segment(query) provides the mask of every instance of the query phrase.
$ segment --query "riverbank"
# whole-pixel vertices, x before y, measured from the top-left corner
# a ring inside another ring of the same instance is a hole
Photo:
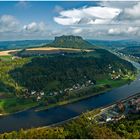
[[[84,113],[82,114],[84,114],[88,117],[92,117],[87,115],[90,114],[90,115],[94,113],[95,117],[94,115],[94,119],[97,115],[98,117],[102,112],[106,112],[105,111],[110,109],[120,102],[124,103],[125,102],[131,99],[139,96],[140,94],[140,93],[136,93],[135,95],[132,95],[126,98],[125,98],[113,103],[103,107],[101,107],[97,109],[91,110]],[[53,127],[57,127],[70,122],[71,121],[76,119],[80,117],[82,115],[79,115],[77,116],[64,121],[54,124],[48,126],[40,127],[42,128]]]
[[[10,98],[6,99],[3,99],[1,103],[0,101],[1,106],[3,104],[5,104],[5,102],[7,102],[6,105],[7,103],[6,111],[2,113],[2,111],[0,115],[0,116],[4,116],[14,114],[28,110],[34,108],[36,108],[35,111],[41,111],[56,107],[72,103],[87,99],[96,95],[99,95],[105,93],[105,92],[113,90],[113,89],[129,83],[130,81],[127,79],[116,80],[112,81],[114,80],[110,80],[105,79],[105,80],[100,81],[97,86],[96,86],[94,90],[100,90],[97,92],[88,92],[91,94],[84,95],[81,97],[76,98],[63,101],[48,105],[49,106],[41,106],[40,107],[39,102],[28,102],[22,101],[22,99],[18,100],[20,99],[14,98],[14,100]],[[86,91],[87,89],[87,91],[92,87],[89,87],[84,89]],[[107,86],[106,88],[106,85],[110,85],[109,87]],[[80,92],[84,90],[82,89],[81,89]],[[77,92],[79,92],[78,90]]]
[[[97,92],[93,92],[87,95],[85,95],[81,97],[76,98],[63,101],[52,104],[45,106],[37,107],[39,108],[35,109],[36,112],[45,110],[59,106],[61,106],[72,103],[77,102],[81,100],[84,100],[94,96],[99,95],[112,90],[116,88],[120,87],[124,85],[129,84],[133,81],[136,80],[136,79],[140,73],[140,72],[138,69],[137,72],[134,74],[133,74],[130,72],[127,73],[122,79],[112,80],[107,79],[103,79],[97,82],[97,83],[96,87],[100,89],[101,89],[102,86],[104,86],[107,88],[105,89]]]
[[[129,96],[126,98],[120,100],[116,102],[106,106],[100,108],[101,111],[104,111],[109,109],[110,108],[111,108],[117,104],[121,102],[123,103],[127,101],[140,95],[140,93],[136,93],[136,94]]]
[[[101,121],[100,123],[99,121],[99,117],[107,110],[113,106],[111,105],[107,106],[109,107],[102,107],[97,109],[93,109],[89,111],[87,111],[79,115],[69,119],[50,125],[44,126],[34,127],[27,129],[21,129],[18,131],[13,131],[7,132],[0,134],[0,138],[14,138],[12,139],[19,138],[27,138],[25,139],[32,138],[57,138],[61,138],[58,136],[63,135],[63,139],[74,138],[84,138],[82,139],[89,138],[93,138],[95,137],[90,137],[89,133],[90,134],[94,132],[93,136],[97,136],[95,138],[113,138],[139,138],[140,135],[139,130],[139,113],[135,118],[127,119],[129,118],[119,120],[112,123],[106,123],[106,122],[102,125]],[[136,94],[128,97],[121,100],[123,102],[124,102],[129,99],[135,98],[135,97],[140,95],[140,92]],[[125,128],[124,132],[128,132],[130,135],[123,133],[124,136],[122,136],[122,132]],[[115,106],[118,102],[118,101],[113,105]],[[89,130],[91,130],[90,133],[89,132],[88,134]],[[130,130],[134,129],[133,130],[133,131]]]
[[[45,110],[53,108],[58,106],[62,106],[68,104],[69,104],[80,101],[80,100],[84,100],[94,96],[104,94],[106,92],[108,92],[114,89],[124,85],[127,84],[131,83],[129,82],[131,81],[127,79],[123,79],[114,81],[109,80],[105,79],[107,80],[103,80],[98,83],[100,84],[96,86],[99,88],[101,87],[99,86],[106,86],[104,85],[109,84],[110,86],[110,87],[104,90],[99,91],[94,93],[92,92],[91,94],[85,95],[84,96],[73,99],[63,101],[48,105],[49,106],[42,106],[35,109],[36,112]],[[132,82],[132,79],[131,80]]]
[[[17,113],[18,114],[9,115],[5,117],[0,117],[0,127],[1,125],[0,133],[9,132],[16,130],[18,131],[19,130],[22,128],[27,129],[29,129],[33,127],[38,127],[49,126],[60,122],[64,122],[64,121],[75,117],[83,113],[83,112],[87,112],[88,110],[92,110],[107,106],[111,104],[121,100],[122,99],[140,92],[140,80],[138,80],[139,78],[136,79],[136,80],[131,83],[120,87],[113,90],[109,92],[105,92],[104,94],[100,94],[100,96],[95,96],[88,98],[84,99],[86,100],[81,100],[71,104],[67,104],[63,106],[58,106],[47,110],[35,112],[35,108],[27,110],[26,111]]]

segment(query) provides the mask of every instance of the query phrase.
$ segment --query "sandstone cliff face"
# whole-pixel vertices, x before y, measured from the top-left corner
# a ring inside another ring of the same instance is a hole
[[[74,41],[79,42],[83,41],[82,37],[78,36],[74,36],[70,35],[71,36],[63,36],[65,35],[59,37],[55,37],[55,42],[64,41]]]

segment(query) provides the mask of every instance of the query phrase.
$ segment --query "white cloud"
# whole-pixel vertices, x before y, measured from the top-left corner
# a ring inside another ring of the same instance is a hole
[[[140,23],[140,2],[136,1],[132,1],[128,2],[124,1],[102,1],[98,3],[98,6],[87,7],[87,6],[78,9],[74,9],[64,10],[60,12],[59,11],[59,16],[55,17],[54,16],[54,21],[62,25],[83,25],[106,24],[117,24],[121,25],[122,24],[126,24],[132,26],[139,25]],[[132,21],[133,19],[133,23]]]
[[[138,2],[133,5],[131,6],[133,7],[124,8],[123,10],[116,19],[116,23],[117,22],[120,24],[129,24],[133,25],[131,24],[135,25],[139,25],[140,23],[140,2]]]
[[[55,26],[52,24],[49,25],[44,22],[39,21],[37,22],[33,21],[30,23],[20,23],[14,16],[10,15],[6,15],[0,16],[0,34],[1,38],[0,39],[6,38],[10,39],[13,38],[17,39],[18,38],[22,39],[22,38],[26,39],[30,38],[31,39],[52,38],[55,36],[64,35],[62,34],[68,35],[70,34],[83,36],[85,38],[99,38],[97,39],[111,38],[115,39],[117,38],[122,39],[123,37],[126,38],[132,38],[139,37],[140,35],[140,2],[136,1],[128,1],[130,2],[122,1],[99,1],[101,2],[97,2],[97,6],[86,6],[79,8],[70,9],[64,10],[61,6],[57,5],[49,12],[53,12],[52,16],[56,15],[56,11],[59,15],[54,17],[54,21],[59,24],[62,25],[66,25],[64,26]],[[23,8],[27,7],[31,4],[22,0],[21,2],[17,2],[16,8]]]
[[[80,18],[73,18],[75,17],[70,18],[56,17],[54,17],[55,22],[59,23],[57,24],[66,25],[73,25],[79,22],[80,20]]]
[[[65,10],[64,10],[59,13],[61,15],[57,17],[54,17],[54,21],[58,23],[59,24],[64,25],[68,25],[85,24],[106,24],[111,22],[113,18],[114,18],[120,14],[121,10],[118,8],[105,7],[101,7],[97,6],[99,7],[84,7],[79,9]]]
[[[54,16],[54,21],[59,24],[62,25],[69,25],[74,30],[70,30],[64,31],[70,33],[83,36],[89,38],[101,38],[99,39],[106,38],[120,38],[118,39],[125,38],[136,38],[140,36],[140,2],[136,1],[132,1],[128,2],[124,1],[100,1],[102,2],[98,2],[98,6],[93,6],[89,7],[85,6],[81,8],[75,9],[63,10],[59,12],[59,16],[55,17]],[[67,26],[63,26],[61,27],[65,27]]]
[[[135,35],[139,34],[140,30],[140,28],[138,27],[120,27],[116,28],[112,28],[108,30],[108,34],[111,35],[129,35],[127,36]]]
[[[140,2],[139,2],[131,8],[127,8],[124,10],[124,14],[128,15],[126,16],[129,17],[127,16],[131,17],[129,18],[140,19]]]
[[[40,23],[34,22],[32,22],[26,25],[21,25],[23,24],[19,22],[14,16],[10,15],[3,15],[1,16],[0,17],[0,36],[1,36],[0,40],[8,40],[6,39],[10,40],[15,39],[13,40],[20,39],[37,39],[46,38],[49,33],[48,34],[47,25],[43,22],[38,22]]]
[[[24,25],[23,28],[23,30],[31,33],[36,32],[42,32],[46,31],[47,27],[46,29],[46,24],[43,22],[38,23],[34,22],[31,23],[27,25]]]
[[[134,6],[137,2],[138,1],[134,1],[130,0],[128,3],[128,0],[126,1],[119,0],[121,1],[116,0],[118,1],[114,0],[115,1],[112,0],[108,1],[110,0],[106,0],[104,1],[100,1],[99,4],[100,6],[107,7],[120,8],[118,9],[130,8]]]
[[[10,15],[4,15],[0,17],[0,32],[10,32],[11,31],[15,32],[18,30],[17,26],[18,28],[19,22],[14,16]]]

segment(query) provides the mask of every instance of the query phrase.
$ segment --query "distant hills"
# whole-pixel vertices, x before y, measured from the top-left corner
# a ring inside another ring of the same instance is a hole
[[[36,47],[41,46],[47,44],[51,42],[51,40],[23,40],[19,41],[0,41],[0,50],[7,50],[11,49],[9,50],[14,49],[23,49],[31,47]]]
[[[115,41],[111,40],[84,40],[82,37],[78,36],[68,35],[70,36],[62,35],[64,36],[57,37],[56,36],[54,41],[52,40],[29,40],[11,41],[0,41],[0,50],[23,49],[29,48],[40,47],[44,46],[44,47],[48,46],[55,47],[61,48],[59,47],[65,48],[63,47],[70,48],[85,48],[87,49],[92,48],[96,48],[100,46],[106,48],[124,48],[134,46],[139,47],[140,45],[140,41],[136,40],[119,40]]]
[[[85,49],[89,49],[89,48],[91,49],[96,48],[94,45],[89,42],[85,40],[81,37],[79,36],[75,36],[71,35],[67,36],[63,35],[64,36],[56,37],[55,36],[55,40],[51,43],[47,45],[52,47],[67,48],[74,48],[78,49],[76,48]]]
[[[66,36],[62,35],[64,36],[56,37],[55,36],[55,40],[48,44],[42,45],[44,46],[32,47],[32,49],[27,49],[27,48],[24,50],[20,51],[17,55],[24,56],[24,57],[31,56],[52,54],[56,54],[65,53],[63,52],[68,53],[78,53],[80,52],[81,54],[81,51],[85,51],[89,52],[93,50],[93,49],[97,49],[99,47],[96,47],[87,41],[82,38],[83,37],[77,36],[71,36],[73,35]]]
[[[140,41],[136,40],[130,40],[132,39],[128,40],[88,40],[90,43],[95,45],[96,46],[100,46],[106,48],[125,48],[133,46],[139,46],[140,48]]]

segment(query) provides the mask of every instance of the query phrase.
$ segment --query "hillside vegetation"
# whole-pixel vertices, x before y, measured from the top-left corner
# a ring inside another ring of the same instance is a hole
[[[132,64],[126,61],[121,59],[107,51],[100,49],[95,50],[95,51],[82,54],[81,53],[69,55],[54,55],[39,57],[32,58],[31,62],[26,64],[22,68],[17,68],[9,72],[12,78],[20,85],[25,88],[27,92],[22,91],[27,94],[22,94],[26,98],[31,99],[39,101],[46,106],[53,104],[60,103],[58,102],[63,102],[67,103],[74,100],[74,99],[78,99],[89,96],[94,95],[118,86],[127,82],[131,81],[131,76],[135,74],[135,69]],[[43,92],[43,96],[39,94]]]
[[[63,46],[61,46],[62,50],[64,49],[68,50],[72,48],[69,47],[75,47],[71,50],[75,53],[63,52],[56,52],[55,50],[53,54],[46,54],[46,53],[42,55],[38,49],[35,49],[36,53],[25,58],[22,57],[22,53],[27,50],[23,50],[17,53],[18,56],[7,56],[1,57],[0,62],[1,69],[0,74],[1,77],[0,82],[0,90],[1,94],[0,105],[0,113],[9,113],[18,111],[36,105],[42,105],[46,107],[53,105],[63,104],[89,97],[103,92],[104,91],[110,90],[115,87],[117,87],[133,80],[136,73],[136,70],[131,63],[121,59],[113,54],[103,49],[95,48],[91,44],[84,40],[80,37],[68,36],[63,36],[55,39],[55,44],[58,44],[58,48],[63,41]],[[88,47],[88,49],[83,49],[82,45]],[[75,44],[77,46],[71,46],[71,43]],[[92,50],[90,47],[92,46]],[[57,49],[61,50],[60,48]]]
[[[20,68],[17,68],[10,72],[11,75],[16,82],[21,85],[31,90],[43,90],[48,92],[55,91],[63,90],[67,88],[71,88],[73,85],[78,84],[83,84],[87,81],[89,80],[93,82],[109,77],[109,72],[111,75],[112,71],[114,71],[118,74],[121,70],[120,74],[125,75],[128,71],[132,71],[136,69],[130,64],[130,63],[123,60],[112,54],[107,51],[101,49],[97,49],[94,57],[94,52],[83,54],[73,55],[63,56],[59,55],[47,57],[41,57],[33,58],[31,62],[27,64]],[[100,57],[96,57],[97,53]],[[113,68],[109,68],[110,65]]]

